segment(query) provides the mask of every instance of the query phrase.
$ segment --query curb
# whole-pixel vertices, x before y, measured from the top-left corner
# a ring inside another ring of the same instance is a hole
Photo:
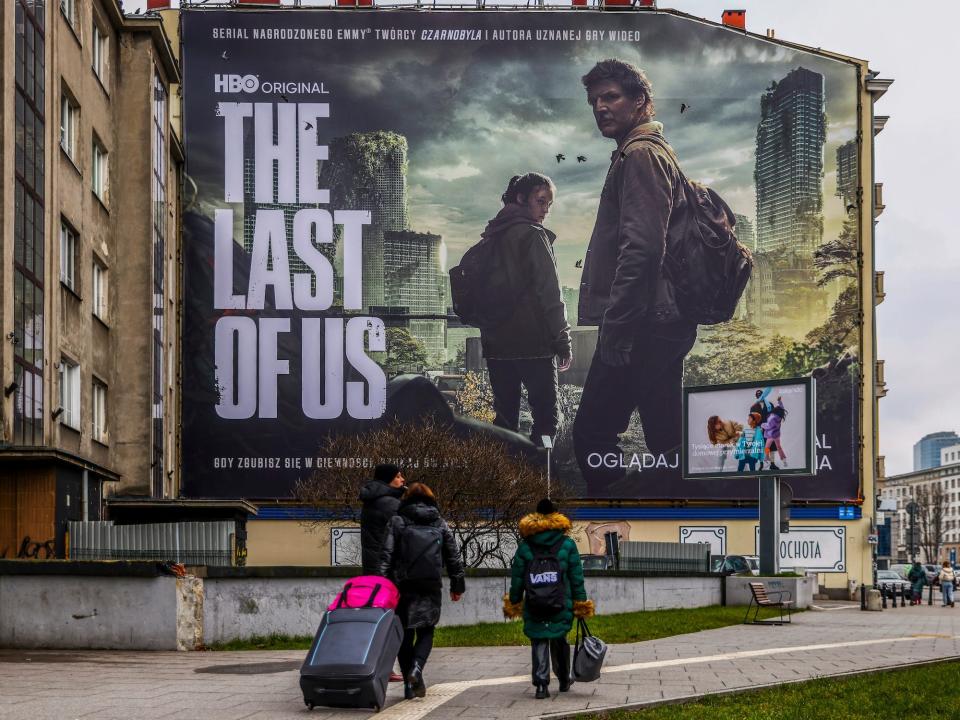
[[[891,672],[904,669],[960,661],[960,655],[953,655],[929,660],[925,660],[889,666],[848,671],[832,674],[806,678],[801,678],[740,688],[725,689],[691,696],[648,701],[574,711],[565,711],[554,713],[547,713],[537,716],[537,720],[572,720],[579,718],[605,717],[613,713],[628,710],[641,710],[664,706],[689,704],[707,698],[749,693],[788,685],[804,683],[827,679],[833,679]]]

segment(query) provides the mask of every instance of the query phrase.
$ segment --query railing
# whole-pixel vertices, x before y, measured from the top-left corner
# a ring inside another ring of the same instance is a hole
[[[235,531],[235,521],[186,522],[126,525],[115,525],[112,521],[68,522],[69,544],[68,557],[72,560],[151,560],[175,562],[190,565],[207,565],[228,566],[232,564],[232,537]]]
[[[619,544],[619,569],[623,570],[653,572],[679,573],[710,572],[710,545],[702,543],[684,543],[624,541]]]

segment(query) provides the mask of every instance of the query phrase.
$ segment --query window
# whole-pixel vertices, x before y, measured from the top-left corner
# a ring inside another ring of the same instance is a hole
[[[77,430],[80,430],[80,369],[79,365],[62,356],[59,369],[59,400],[62,411],[60,417],[61,423]]]
[[[104,86],[106,86],[106,78],[108,47],[108,38],[95,21],[94,21],[92,35],[92,66],[94,71]]]
[[[60,233],[60,278],[61,282],[72,290],[77,291],[76,280],[76,257],[78,245],[78,235],[65,221],[61,220]]]
[[[92,160],[92,188],[95,194],[106,204],[108,185],[108,154],[99,142],[95,139],[93,143]]]
[[[94,379],[92,387],[92,433],[93,439],[103,443],[107,442],[108,436],[106,426],[106,399],[107,389],[104,384]]]
[[[60,142],[61,147],[71,159],[76,160],[76,144],[77,130],[79,126],[79,106],[68,94],[64,92],[61,97],[61,109]]]
[[[60,8],[62,13],[70,26],[76,29],[76,0],[60,0]]]
[[[107,300],[107,269],[100,264],[95,257],[92,264],[92,311],[94,315],[103,320],[106,320]]]

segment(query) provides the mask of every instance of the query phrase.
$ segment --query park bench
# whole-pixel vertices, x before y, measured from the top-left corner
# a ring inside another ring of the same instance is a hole
[[[779,625],[792,623],[790,612],[793,603],[791,591],[774,591],[768,594],[763,582],[750,582],[749,586],[751,591],[751,598],[744,620],[744,624]],[[763,607],[774,607],[780,610],[780,619],[758,620],[759,610]],[[753,620],[748,620],[751,608],[755,606]],[[776,601],[772,600],[768,595],[775,595],[779,597]],[[788,595],[789,599],[783,601],[783,595]],[[786,619],[784,619],[784,611],[786,611]]]

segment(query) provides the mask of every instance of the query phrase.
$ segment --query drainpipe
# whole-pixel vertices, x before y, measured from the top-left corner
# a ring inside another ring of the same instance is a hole
[[[89,501],[89,471],[85,468],[82,474],[82,520],[85,522],[89,520],[89,511],[88,507]]]

